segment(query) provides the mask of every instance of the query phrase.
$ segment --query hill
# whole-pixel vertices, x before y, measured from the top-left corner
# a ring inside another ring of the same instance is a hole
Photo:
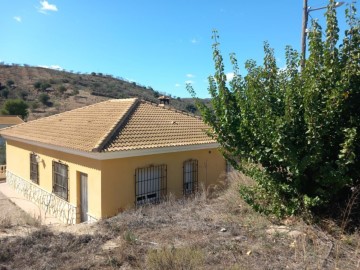
[[[158,97],[164,94],[151,88],[150,86],[144,86],[134,82],[130,82],[120,77],[99,73],[84,74],[38,67],[0,64],[0,106],[2,106],[7,99],[13,99],[17,98],[22,99],[28,103],[30,108],[29,120],[35,119],[95,103],[112,98],[121,98],[138,97],[158,104]],[[170,105],[176,109],[197,113],[192,98],[186,98],[172,97]]]

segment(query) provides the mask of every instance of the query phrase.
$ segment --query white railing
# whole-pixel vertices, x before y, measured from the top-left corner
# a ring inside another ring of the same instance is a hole
[[[25,180],[9,171],[6,172],[7,183],[16,191],[20,193],[27,199],[33,202],[39,206],[47,213],[54,216],[62,221],[67,224],[76,224],[77,207],[73,205],[53,194],[43,189],[37,185]]]

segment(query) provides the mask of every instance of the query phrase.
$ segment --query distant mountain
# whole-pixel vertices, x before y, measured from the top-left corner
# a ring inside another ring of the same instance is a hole
[[[27,120],[31,120],[77,108],[113,98],[121,98],[138,97],[158,104],[158,97],[164,94],[155,90],[148,86],[140,85],[134,82],[130,82],[122,78],[100,73],[84,74],[38,67],[0,64],[0,106],[2,106],[7,99],[22,99],[28,103],[31,111]],[[180,110],[197,113],[194,101],[190,98],[171,97],[170,106]]]

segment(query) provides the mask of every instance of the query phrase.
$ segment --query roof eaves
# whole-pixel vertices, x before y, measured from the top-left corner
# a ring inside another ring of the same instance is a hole
[[[136,97],[131,105],[127,111],[109,130],[99,141],[91,151],[94,152],[100,152],[113,136],[120,128],[126,121],[131,114],[132,114],[139,103],[139,101]]]

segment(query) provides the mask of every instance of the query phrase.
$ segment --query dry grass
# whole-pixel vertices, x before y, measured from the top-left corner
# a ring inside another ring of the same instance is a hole
[[[40,226],[40,221],[37,219],[32,217],[19,208],[11,201],[7,198],[0,192],[0,235],[1,237],[1,232],[3,232],[14,227],[25,226],[37,227]]]
[[[66,227],[66,232],[43,227],[24,236],[0,238],[0,269],[2,265],[8,269],[177,269],[356,269],[360,267],[359,233],[348,234],[342,233],[332,235],[316,226],[310,226],[294,218],[282,221],[272,221],[254,212],[239,198],[238,185],[250,179],[236,173],[222,187],[212,193],[204,189],[192,198],[181,200],[175,200],[171,197],[165,202],[159,205],[143,207],[135,210],[130,210],[110,219],[101,221],[95,224]]]

